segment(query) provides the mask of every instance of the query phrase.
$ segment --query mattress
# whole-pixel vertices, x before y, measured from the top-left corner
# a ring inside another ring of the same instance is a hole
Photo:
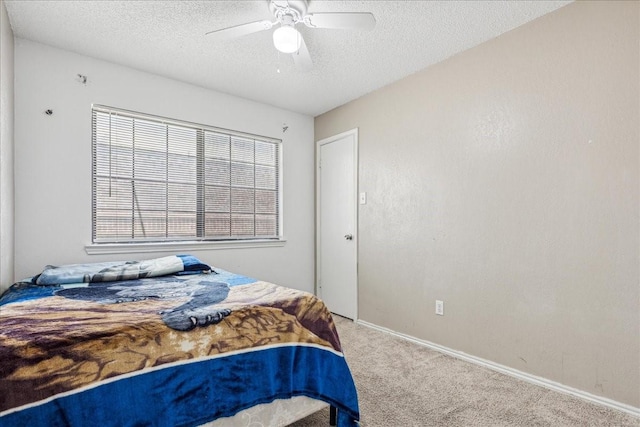
[[[278,416],[284,425],[327,404],[338,408],[337,426],[355,426],[359,417],[356,390],[330,313],[322,301],[311,294],[210,267],[193,257],[182,256],[145,262],[129,261],[123,263],[51,267],[30,279],[14,284],[0,299],[0,423],[4,426],[99,425],[104,426],[147,425],[154,426],[243,425],[258,416],[270,420],[264,425],[279,425]]]
[[[326,407],[326,403],[321,401],[309,398],[305,396],[297,396],[289,399],[277,399],[270,403],[257,405],[242,411],[232,417],[225,417],[205,424],[201,427],[284,427],[294,422],[304,418]],[[327,425],[329,425],[329,419],[327,419]]]

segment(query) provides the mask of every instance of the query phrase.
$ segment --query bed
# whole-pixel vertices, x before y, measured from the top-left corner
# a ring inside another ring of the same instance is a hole
[[[286,425],[327,405],[331,406],[332,417],[339,427],[357,427],[359,417],[357,394],[331,315],[321,300],[310,294],[214,268],[189,255],[179,255],[142,261],[72,265],[57,267],[47,266],[40,274],[11,286],[0,298],[0,422],[4,426],[201,426]]]

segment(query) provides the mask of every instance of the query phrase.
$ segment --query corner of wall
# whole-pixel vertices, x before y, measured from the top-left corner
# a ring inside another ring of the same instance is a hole
[[[3,54],[0,58],[0,292],[4,291],[14,280],[14,156],[13,152],[14,146],[14,36],[4,2],[0,0],[0,50]]]

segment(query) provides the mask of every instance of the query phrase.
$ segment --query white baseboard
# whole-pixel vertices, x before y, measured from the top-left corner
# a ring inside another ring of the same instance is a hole
[[[493,370],[552,390],[567,394],[629,414],[636,417],[640,418],[640,408],[639,408],[596,395],[561,384],[548,379],[530,374],[487,360],[445,347],[434,343],[397,332],[362,320],[356,320],[356,323],[398,337],[443,353]]]

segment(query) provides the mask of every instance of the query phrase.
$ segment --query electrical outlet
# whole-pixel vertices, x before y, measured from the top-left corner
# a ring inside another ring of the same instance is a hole
[[[444,315],[444,302],[440,300],[436,300],[435,309],[435,314],[440,315]]]

